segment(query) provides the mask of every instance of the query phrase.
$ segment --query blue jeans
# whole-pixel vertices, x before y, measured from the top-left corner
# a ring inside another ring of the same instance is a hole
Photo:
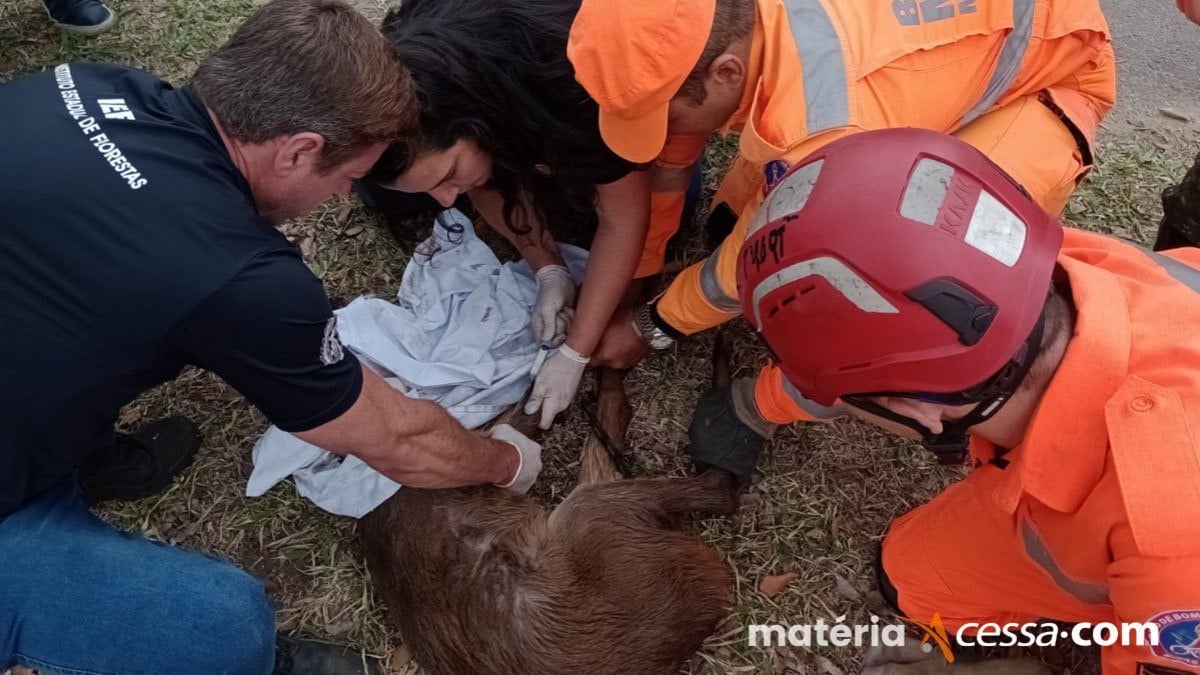
[[[0,672],[16,664],[44,672],[73,674],[202,673],[259,674],[271,672],[274,659],[274,611],[259,580],[229,563],[113,529],[88,511],[72,479],[49,490],[0,521]]]

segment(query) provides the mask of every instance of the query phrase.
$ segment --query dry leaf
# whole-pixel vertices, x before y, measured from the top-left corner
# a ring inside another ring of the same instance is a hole
[[[1189,122],[1191,117],[1181,112],[1171,108],[1160,108],[1159,111],[1162,115],[1172,119],[1185,122]]]
[[[137,423],[141,419],[143,414],[141,409],[138,407],[131,407],[121,410],[119,417],[119,422],[121,426],[130,427]]]
[[[351,203],[345,203],[340,207],[335,215],[335,221],[339,226],[344,228],[348,222],[349,216],[353,208]]]
[[[353,237],[359,234],[364,231],[364,227],[360,225],[356,225],[345,230],[344,235],[348,237]]]
[[[797,578],[797,573],[788,573],[764,577],[760,583],[759,590],[762,595],[768,598],[772,598],[783,592],[791,582]]]
[[[819,672],[825,675],[844,675],[844,672],[829,659],[818,654],[816,658]]]
[[[862,598],[860,594],[848,580],[838,575],[835,575],[835,588],[839,595],[848,600],[852,601],[856,601]]]

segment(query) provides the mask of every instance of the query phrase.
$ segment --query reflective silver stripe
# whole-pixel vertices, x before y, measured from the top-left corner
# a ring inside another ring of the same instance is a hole
[[[784,0],[793,39],[800,58],[807,115],[806,123],[809,134],[849,124],[849,102],[848,77],[840,39],[830,18],[819,0]]]
[[[1048,573],[1059,587],[1083,603],[1097,605],[1110,603],[1108,586],[1077,581],[1069,577],[1060,569],[1043,542],[1028,522],[1022,522],[1022,535],[1026,551],[1032,559]]]
[[[754,317],[753,327],[757,330],[763,330],[760,303],[766,295],[786,285],[811,276],[816,276],[824,279],[862,312],[894,314],[900,312],[865,280],[841,261],[831,257],[819,257],[797,263],[783,269],[767,277],[754,288],[752,302]]]
[[[1195,292],[1200,293],[1200,270],[1156,252],[1145,250],[1146,254],[1162,267],[1172,277]]]
[[[700,272],[700,286],[703,296],[714,308],[727,313],[740,313],[741,305],[737,298],[728,295],[721,286],[717,270],[717,266],[724,244],[722,244],[705,260]]]
[[[1033,31],[1036,0],[1013,0],[1013,29],[1006,39],[998,59],[996,67],[985,91],[980,100],[963,118],[963,124],[971,122],[990,109],[1009,88],[1017,77]]]
[[[808,399],[801,394],[788,379],[782,378],[784,392],[804,411],[816,419],[826,420],[847,415],[848,411],[842,405],[825,406]]]

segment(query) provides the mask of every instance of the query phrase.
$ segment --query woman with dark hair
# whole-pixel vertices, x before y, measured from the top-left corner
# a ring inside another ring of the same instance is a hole
[[[532,319],[535,336],[546,346],[556,346],[536,378],[527,413],[541,408],[541,426],[547,429],[555,416],[570,405],[590,356],[629,285],[639,261],[649,224],[643,208],[650,194],[649,174],[609,151],[597,129],[598,108],[575,79],[566,51],[567,36],[580,0],[408,0],[386,16],[382,29],[413,75],[422,109],[420,133],[391,147],[363,182],[369,201],[387,202],[378,188],[429,194],[446,208],[466,194],[478,212],[517,248],[537,273],[539,292]],[[575,287],[553,240],[594,208],[596,225],[585,281],[574,313]]]

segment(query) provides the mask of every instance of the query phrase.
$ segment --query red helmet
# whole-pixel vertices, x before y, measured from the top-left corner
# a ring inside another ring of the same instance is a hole
[[[773,188],[748,229],[736,275],[744,313],[775,353],[786,376],[806,397],[827,406],[840,397],[877,393],[959,394],[993,381],[1016,357],[1039,324],[1063,235],[1060,223],[978,150],[952,136],[920,129],[892,129],[860,133],[835,141],[804,159]],[[1024,363],[1015,376],[1019,382],[1029,364]]]

